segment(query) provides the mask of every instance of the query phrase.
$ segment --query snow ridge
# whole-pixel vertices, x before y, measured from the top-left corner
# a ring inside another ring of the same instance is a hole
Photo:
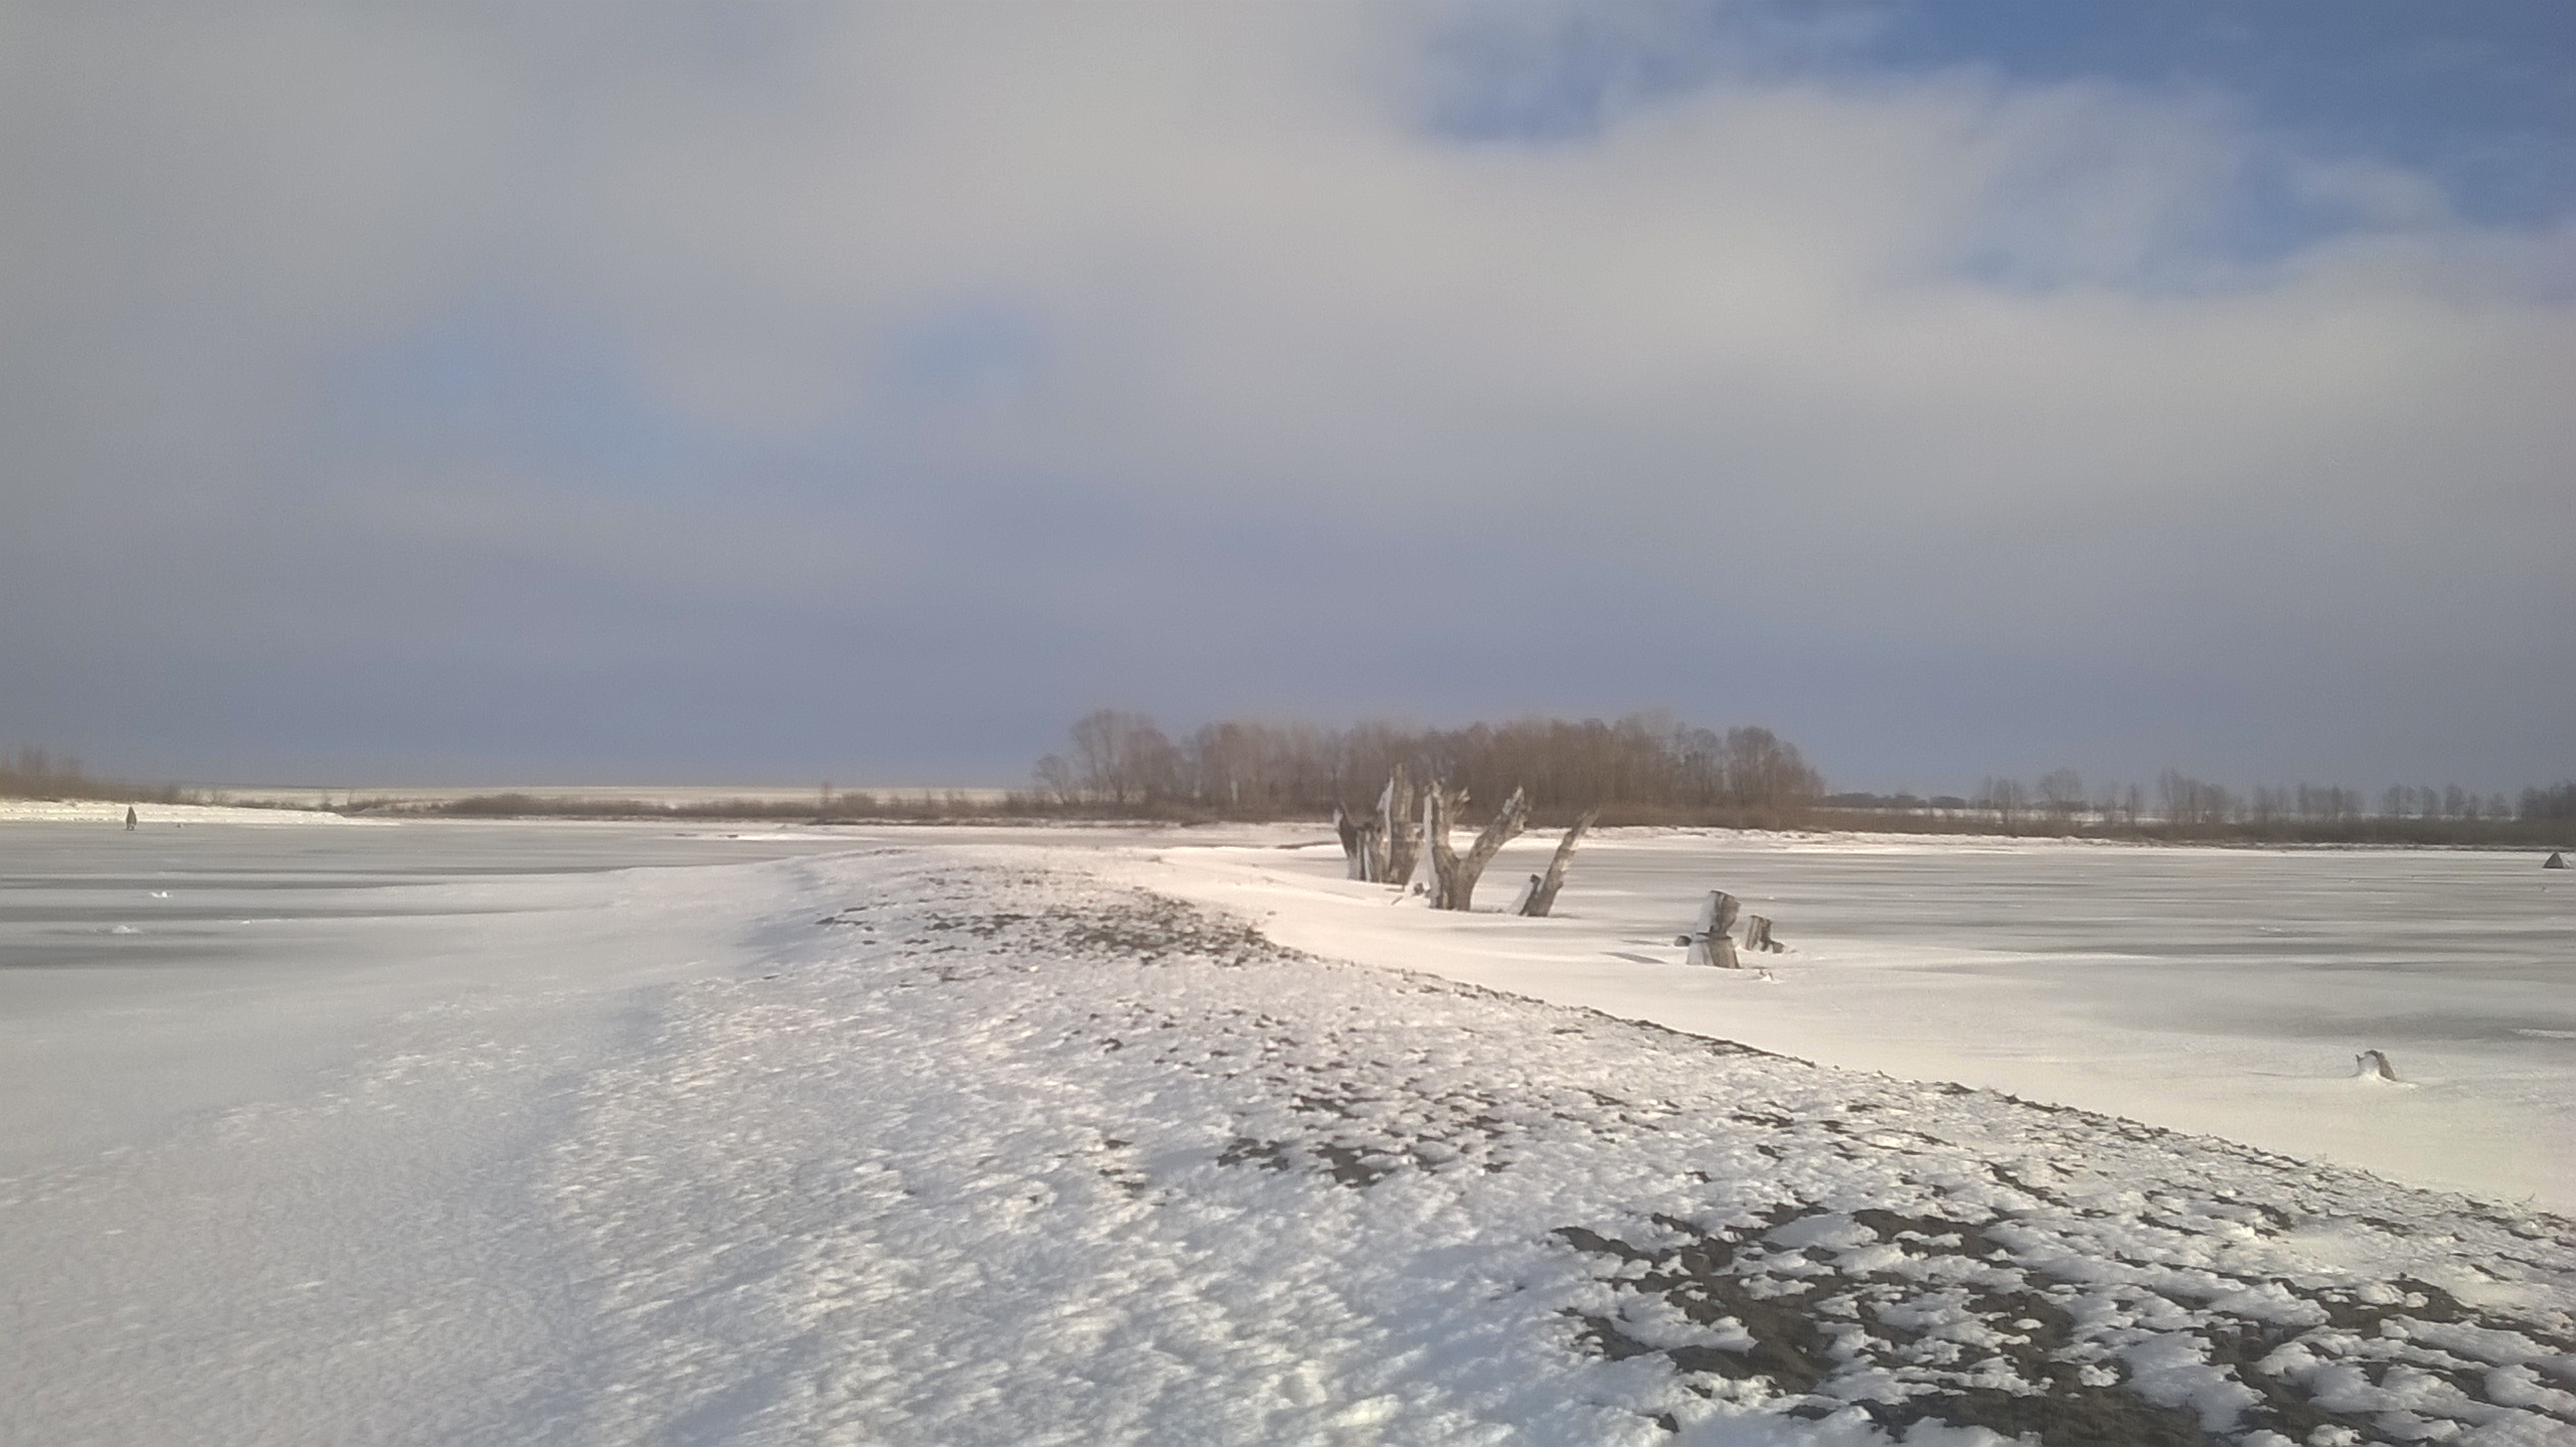
[[[600,1441],[1977,1443],[2036,1433],[2058,1443],[2568,1442],[2576,1439],[2576,1225],[1996,1094],[1851,1074],[1589,1013],[1283,950],[1245,923],[1069,872],[1035,851],[955,848],[804,863],[828,909],[764,976],[676,986],[649,1047],[580,1086],[579,1119],[546,1162],[542,1197],[598,1294],[596,1354],[499,1405],[518,1436]]]

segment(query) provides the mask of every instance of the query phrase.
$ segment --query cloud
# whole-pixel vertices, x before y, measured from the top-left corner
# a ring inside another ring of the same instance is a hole
[[[1655,659],[1670,648],[1819,657],[1818,670],[1964,656],[1966,673],[2219,678],[2297,719],[2298,681],[2380,670],[2386,737],[2340,754],[2366,768],[2420,745],[2404,677],[2463,666],[2492,707],[2570,724],[2576,577],[2556,556],[2576,530],[2576,426],[2555,393],[2576,370],[2576,229],[2465,222],[2433,176],[2376,159],[2311,154],[2221,94],[1853,64],[1853,36],[1755,24],[1749,10],[1646,11],[1640,35],[1569,34],[1551,12],[1307,7],[977,7],[662,12],[647,22],[435,8],[212,18],[195,11],[16,11],[5,21],[0,180],[16,198],[0,253],[0,419],[10,435],[0,658],[257,654],[287,690],[364,663],[368,635],[438,634],[469,677],[490,613],[429,607],[439,577],[474,576],[558,657],[782,658],[819,635],[864,638],[871,672],[980,653],[996,675],[887,732],[886,757],[922,756],[957,710],[1278,706],[1277,669],[1320,666],[1313,629],[1347,640],[1321,708],[1494,703],[1539,572],[1587,578],[1567,629],[1624,636],[1633,692],[1592,666],[1524,684],[1530,702],[1609,709],[1658,700],[1727,717],[1740,701]],[[1979,771],[1996,745],[1968,736],[1877,744],[1892,767]],[[1769,672],[1786,711],[1843,708],[1845,690],[1785,662]],[[2542,754],[2491,729],[2446,768],[2545,770]],[[472,418],[440,395],[423,357],[502,390]],[[2212,755],[2254,764],[2219,709],[2201,715]],[[62,689],[49,714],[0,727],[96,728]],[[1440,585],[1440,607],[1404,599],[1408,565]]]

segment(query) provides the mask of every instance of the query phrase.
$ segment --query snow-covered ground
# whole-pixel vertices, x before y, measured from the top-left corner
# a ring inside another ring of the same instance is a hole
[[[1448,980],[1303,954],[1274,940],[1363,908],[1306,853],[939,830],[723,837],[563,826],[406,826],[338,835],[192,829],[177,860],[113,854],[151,836],[0,834],[0,1099],[0,1442],[1509,1442],[2118,1443],[2576,1440],[2576,1231],[2566,1221],[2104,1117],[1833,1069]],[[1443,918],[1366,903],[1397,923],[1348,927],[1354,943],[1411,938],[1448,973],[1474,931],[1517,940],[1518,921]],[[1822,928],[1782,896],[1780,978],[1827,967]],[[1557,927],[1598,931],[1623,897],[1605,869]],[[1136,887],[1144,879],[1266,894],[1226,913]],[[90,1109],[165,1055],[182,1066],[142,1101]]]
[[[2542,871],[2537,855],[2480,851],[2208,849],[1886,836],[1813,837],[1612,830],[1584,844],[1551,920],[1387,908],[1388,891],[1345,881],[1338,846],[1176,849],[1126,875],[1137,882],[1260,916],[1276,939],[1317,953],[1394,965],[1858,1069],[1976,1085],[2364,1167],[2410,1181],[2576,1212],[2576,871]],[[1775,919],[1784,954],[1748,958],[1764,975],[1686,968],[1673,940],[1712,887]],[[1498,913],[1555,846],[1545,831],[1510,845],[1489,870],[1477,902]],[[2402,1076],[2396,1085],[2355,1074],[2355,1055],[2382,1049]]]

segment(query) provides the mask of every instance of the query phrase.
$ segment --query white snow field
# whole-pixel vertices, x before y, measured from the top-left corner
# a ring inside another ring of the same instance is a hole
[[[1362,908],[1319,853],[944,830],[749,834],[532,824],[155,835],[45,823],[0,831],[0,1442],[1507,1443],[2563,1443],[2576,1440],[2576,1226],[2557,1216],[1983,1091],[1836,1069],[1425,974],[1304,954],[1275,938]],[[1472,950],[1460,931],[1526,932],[1506,917],[1444,918],[1368,901],[1447,970]],[[1782,889],[1778,991],[1829,961]],[[1135,886],[1149,876],[1266,896],[1231,913]],[[1556,926],[1598,932],[1620,896],[1607,869]],[[1651,940],[1665,899],[1654,892],[1621,937]]]
[[[1584,842],[1551,919],[1505,917],[1523,879],[1544,868],[1558,836],[1539,830],[1508,846],[1486,873],[1474,916],[1387,907],[1388,890],[1345,881],[1339,846],[1164,850],[1134,881],[1257,916],[1280,942],[1337,957],[1390,964],[1852,1068],[1981,1086],[2374,1170],[2407,1181],[2576,1213],[2576,871],[2542,871],[2538,854],[2455,850],[2246,850],[2020,841],[1609,830]],[[1673,940],[1716,887],[1775,920],[1786,953],[1746,957],[1748,972],[1688,968]],[[2401,1076],[2395,1085],[2355,1072],[2356,1055],[2383,1050]]]
[[[0,823],[121,823],[129,807],[158,830],[220,823],[267,827],[368,825],[376,822],[327,813],[250,806],[136,803],[96,800],[40,800],[0,799]]]

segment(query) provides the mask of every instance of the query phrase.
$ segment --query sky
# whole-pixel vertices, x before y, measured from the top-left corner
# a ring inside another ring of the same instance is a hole
[[[225,6],[38,3],[0,7],[0,742],[76,751],[101,772],[222,782],[1015,782],[1091,708],[1141,709],[1178,732],[1210,719],[1464,721],[1668,709],[1701,724],[1771,726],[1845,788],[1966,789],[1988,774],[2523,787],[2576,772],[2576,7],[2341,0],[2105,6],[1961,0],[1939,4]]]

